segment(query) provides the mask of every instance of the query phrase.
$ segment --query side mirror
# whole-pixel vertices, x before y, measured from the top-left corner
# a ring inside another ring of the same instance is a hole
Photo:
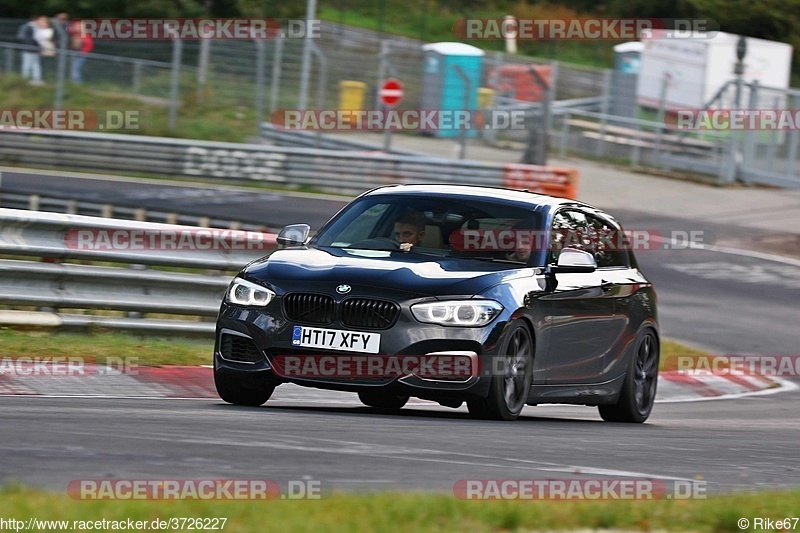
[[[283,228],[276,239],[278,244],[288,246],[303,245],[307,241],[310,230],[310,226],[307,224],[292,224]]]
[[[557,264],[550,268],[553,273],[590,273],[596,271],[597,265],[594,256],[588,252],[572,248],[563,248],[558,257]]]

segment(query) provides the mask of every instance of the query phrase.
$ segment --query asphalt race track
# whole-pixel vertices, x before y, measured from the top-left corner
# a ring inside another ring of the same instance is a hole
[[[62,491],[73,479],[176,479],[197,478],[299,480],[306,476],[321,482],[324,490],[428,489],[450,491],[459,479],[596,479],[608,476],[627,478],[639,477],[706,481],[708,492],[800,486],[797,435],[800,419],[797,408],[800,391],[736,400],[657,404],[651,419],[644,425],[602,423],[594,407],[527,407],[522,417],[514,423],[474,421],[464,412],[435,407],[409,407],[397,415],[372,414],[368,408],[297,401],[271,402],[260,408],[235,407],[211,400],[129,400],[3,397],[0,481],[14,480]]]
[[[353,403],[333,405],[314,400],[314,390],[305,398],[271,401],[262,408],[239,408],[212,400],[164,400],[31,397],[1,397],[0,483],[14,480],[62,491],[70,480],[86,478],[257,478],[284,481],[308,477],[321,481],[325,489],[351,490],[412,489],[452,490],[454,482],[465,479],[517,479],[635,477],[706,481],[710,491],[768,488],[800,487],[800,448],[798,441],[800,390],[721,401],[657,404],[651,419],[644,426],[604,423],[594,408],[558,406],[528,407],[519,421],[512,423],[473,421],[461,410],[419,405],[407,407],[399,415],[380,415]],[[642,269],[656,284],[663,335],[728,354],[797,354],[800,318],[800,262],[731,251],[660,249],[636,252]],[[54,196],[97,197],[108,203],[177,211],[272,225],[306,221],[317,227],[344,203],[337,200],[231,190],[221,194],[195,193],[163,186],[34,176],[3,172],[2,189],[51,191]],[[676,218],[646,216],[632,210],[612,213],[628,228],[656,229],[668,236],[672,230],[702,230],[722,240],[728,236],[724,227],[685,227],[686,222]]]
[[[664,250],[661,243],[654,241],[654,249],[637,251],[637,258],[644,272],[655,284],[659,300],[660,320],[663,334],[716,352],[728,354],[797,354],[800,338],[798,331],[786,324],[800,324],[800,260],[766,260],[743,255],[700,249]],[[61,174],[3,171],[2,190],[30,194],[46,191],[55,197],[80,199],[114,205],[236,220],[253,224],[280,227],[287,224],[305,222],[317,229],[347,202],[333,197],[320,198],[300,193],[260,192],[246,188],[166,184],[154,180],[85,178],[69,177]],[[729,227],[694,223],[687,227],[687,221],[668,216],[654,217],[631,210],[611,212],[629,230],[656,231],[667,237],[675,232],[702,231],[706,243],[711,244],[733,236]]]

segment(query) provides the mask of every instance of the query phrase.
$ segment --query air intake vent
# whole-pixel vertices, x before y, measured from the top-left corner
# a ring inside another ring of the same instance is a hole
[[[387,329],[392,326],[399,316],[400,309],[398,305],[392,302],[380,300],[356,298],[351,298],[342,302],[341,307],[341,322],[346,325],[351,327],[375,329]]]
[[[220,344],[220,352],[222,357],[227,360],[250,363],[255,363],[264,360],[262,353],[250,338],[225,333],[221,335]]]
[[[283,296],[283,306],[286,317],[290,320],[314,324],[330,324],[333,320],[334,316],[335,304],[332,297],[318,294],[293,293]]]

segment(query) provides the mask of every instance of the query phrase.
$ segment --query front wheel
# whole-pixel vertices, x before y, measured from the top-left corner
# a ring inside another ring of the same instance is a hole
[[[266,380],[262,379],[253,380],[249,379],[242,379],[227,373],[220,372],[214,369],[214,380],[217,391],[221,399],[228,403],[245,406],[259,406],[265,403],[270,397],[275,389],[275,385]]]
[[[524,321],[517,319],[510,324],[506,342],[500,356],[503,362],[502,372],[498,372],[493,364],[489,395],[485,398],[472,398],[467,401],[469,411],[473,418],[511,421],[517,418],[526,404],[531,388],[533,369],[534,344],[532,334]]]
[[[660,348],[658,340],[653,330],[647,329],[641,334],[636,347],[636,351],[631,358],[627,374],[617,403],[612,405],[602,405],[598,407],[601,418],[607,422],[642,423],[647,420],[652,410],[656,394]]]

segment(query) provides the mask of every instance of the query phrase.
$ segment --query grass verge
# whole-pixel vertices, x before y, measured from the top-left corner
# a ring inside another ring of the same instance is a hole
[[[754,517],[780,519],[795,515],[800,505],[800,491],[748,493],[710,497],[704,500],[611,501],[464,501],[447,494],[431,494],[388,492],[368,494],[350,494],[336,493],[318,500],[252,502],[232,501],[74,501],[64,493],[51,493],[21,488],[0,489],[0,517],[22,520],[34,517],[40,520],[67,520],[74,531],[72,520],[167,520],[171,518],[226,518],[225,531],[242,532],[285,531],[542,531],[588,529],[617,529],[633,531],[686,531],[719,533],[756,530]],[[751,529],[738,527],[739,518],[748,518]]]
[[[0,328],[0,357],[28,357],[35,358],[58,357],[81,357],[86,363],[97,362],[103,363],[110,357],[137,358],[137,364],[144,366],[179,365],[199,365],[210,364],[213,347],[213,341],[174,339],[147,338],[112,332],[104,332],[92,335],[68,334],[55,334],[47,332],[18,331],[8,328]],[[661,365],[663,370],[665,362],[674,361],[676,356],[708,356],[707,352],[686,346],[674,341],[662,340]]]
[[[179,113],[176,129],[172,132],[168,127],[168,112],[165,106],[143,96],[94,90],[83,86],[68,85],[63,108],[93,110],[100,116],[104,110],[121,110],[136,111],[140,114],[138,128],[134,130],[105,131],[112,133],[123,133],[150,136],[171,137],[230,142],[244,142],[247,137],[256,133],[256,122],[255,113],[251,106],[237,105],[233,103],[220,103],[219,99],[204,104],[188,98],[191,93],[187,88]],[[3,96],[3,108],[8,109],[47,109],[52,107],[55,94],[54,85],[39,87],[30,86],[20,75],[0,75],[0,92]],[[4,162],[13,164],[13,157]]]
[[[0,344],[2,351],[0,358],[28,357],[33,358],[55,358],[80,357],[86,363],[105,363],[110,358],[124,358],[128,360],[135,360],[139,366],[180,365],[197,365],[212,364],[213,341],[181,339],[164,339],[149,337],[145,338],[118,333],[106,332],[92,335],[70,334],[54,334],[46,332],[17,331],[7,328],[0,328]]]

